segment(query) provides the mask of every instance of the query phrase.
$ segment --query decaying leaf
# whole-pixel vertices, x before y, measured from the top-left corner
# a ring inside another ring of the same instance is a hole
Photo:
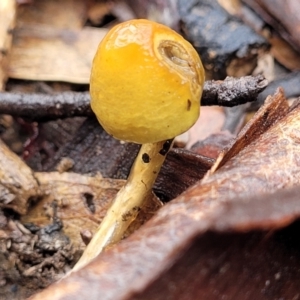
[[[282,270],[284,262],[295,278],[299,272],[292,270],[295,259],[285,254],[282,248],[272,248],[276,243],[277,237],[263,233],[267,230],[274,230],[288,225],[300,216],[299,188],[288,190],[300,183],[299,157],[300,107],[299,102],[289,110],[282,111],[281,102],[286,103],[283,95],[280,91],[268,101],[275,101],[273,116],[277,116],[271,122],[269,118],[269,103],[258,112],[257,125],[258,134],[252,133],[252,142],[246,143],[219,168],[212,172],[185,192],[159,210],[153,218],[127,239],[100,255],[90,264],[53,285],[30,299],[81,299],[87,297],[94,299],[177,299],[179,294],[181,299],[193,299],[195,295],[209,299],[218,299],[223,296],[232,299],[240,299],[246,295],[248,299],[268,299],[264,292],[272,293],[272,299],[282,297],[293,298],[298,288],[297,280],[289,281],[290,276]],[[279,280],[283,276],[280,289],[270,289],[269,285],[275,280]],[[276,266],[276,259],[282,263]],[[249,131],[245,129],[245,139]],[[245,234],[245,230],[252,233]],[[290,253],[297,253],[289,249]],[[261,265],[257,264],[257,258]],[[265,126],[265,130],[260,129]]]
[[[54,217],[58,217],[63,223],[63,228],[64,232],[70,239],[75,248],[83,249],[85,246],[79,233],[84,230],[94,233],[96,230],[119,189],[124,185],[125,180],[116,180],[103,178],[99,175],[95,176],[82,175],[74,173],[65,173],[54,172],[50,173],[34,173],[45,196],[33,207],[29,211],[22,219],[22,223],[32,223],[39,226],[45,226],[52,222]],[[142,224],[148,220],[156,211],[161,206],[161,202],[153,195],[152,199],[142,209],[136,221],[130,227],[126,235],[138,228]]]

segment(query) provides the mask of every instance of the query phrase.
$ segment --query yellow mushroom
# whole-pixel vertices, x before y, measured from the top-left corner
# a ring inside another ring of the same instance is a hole
[[[125,186],[120,190],[97,231],[78,262],[74,269],[79,269],[100,253],[104,247],[120,240],[124,232],[135,217],[144,200],[151,194],[152,187],[167,153],[171,146],[174,137],[188,130],[197,121],[200,110],[200,102],[204,81],[204,71],[200,58],[192,45],[181,36],[166,26],[147,20],[140,19],[127,21],[112,28],[101,42],[94,58],[90,81],[91,106],[100,123],[107,132],[114,137],[121,140],[142,144],[140,151],[133,165]]]

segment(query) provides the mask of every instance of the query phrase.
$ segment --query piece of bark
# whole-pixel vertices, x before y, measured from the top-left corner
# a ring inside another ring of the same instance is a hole
[[[12,209],[21,215],[26,213],[28,208],[32,201],[36,200],[40,195],[40,191],[38,182],[34,176],[34,174],[30,168],[15,154],[0,140],[0,196],[0,207]]]
[[[0,4],[0,14],[1,18],[0,19],[0,91],[4,90],[4,86],[6,81],[8,77],[7,73],[8,57],[12,42],[12,33],[15,26],[16,12],[16,2],[13,0],[2,0]]]
[[[90,106],[90,97],[88,92],[65,92],[54,94],[32,94],[20,93],[0,92],[0,113],[7,114],[37,121],[45,121],[59,118],[63,118],[75,116],[89,116],[93,115]],[[255,101],[257,97],[267,86],[268,82],[261,74],[257,76],[249,76],[238,78],[227,77],[224,81],[209,81],[205,82],[203,93],[201,100],[201,105],[205,106],[212,105],[228,106],[229,107]]]
[[[100,255],[91,263],[79,271],[71,274],[32,299],[79,299],[89,296],[90,299],[97,299],[101,294],[101,299],[134,299],[139,296],[144,299],[156,299],[159,290],[163,296],[174,300],[180,292],[188,295],[186,299],[193,299],[194,292],[197,287],[197,295],[206,295],[206,299],[215,299],[214,292],[219,285],[211,284],[212,288],[207,291],[207,282],[223,284],[218,291],[225,296],[229,293],[229,298],[238,299],[248,291],[250,294],[249,299],[257,299],[261,292],[261,286],[257,287],[253,280],[254,276],[265,278],[263,270],[268,269],[267,275],[272,272],[272,258],[260,269],[247,261],[248,246],[257,249],[262,242],[270,240],[268,236],[253,233],[254,241],[243,248],[237,247],[243,244],[244,238],[234,238],[234,232],[242,232],[254,230],[274,230],[288,225],[300,216],[299,187],[294,190],[286,190],[300,184],[299,160],[300,104],[297,104],[281,118],[275,119],[273,125],[250,143],[215,172],[208,175],[175,199],[167,204],[146,224],[127,239]],[[223,277],[215,270],[216,262],[219,270],[223,264],[218,258],[225,248],[233,259],[228,261],[232,263],[240,249],[244,254],[236,265],[239,269],[232,274],[241,274],[240,270],[253,266],[252,276],[242,274],[249,285],[240,284],[230,295],[232,282],[222,281]],[[187,250],[194,247],[196,239],[200,240],[196,247],[204,255],[198,255],[199,260],[191,261],[189,266],[201,261],[193,274],[200,281],[191,281],[189,276],[173,276],[178,265],[184,265],[185,261],[194,256]],[[285,277],[284,285],[291,288],[292,293],[299,290],[297,280],[290,283],[289,278]],[[274,291],[276,298],[289,295],[290,288]],[[279,269],[283,270],[287,263],[292,268],[294,263],[290,263],[288,254]],[[280,91],[273,99],[277,102],[286,101]],[[190,285],[192,294],[188,294],[190,289],[179,291],[179,287]],[[281,111],[282,107],[276,103],[274,109]],[[257,254],[253,253],[251,262],[255,262]],[[270,253],[269,250],[262,253],[260,257]],[[216,243],[220,237],[222,243]],[[172,277],[174,281],[166,283]],[[154,282],[159,284],[156,290]],[[272,250],[272,243],[267,248]],[[225,243],[227,236],[230,242]],[[237,246],[230,248],[229,244]],[[277,111],[274,115],[281,115]],[[161,279],[165,283],[160,285]]]
[[[251,7],[264,19],[266,23],[270,24],[280,35],[294,47],[300,52],[300,28],[299,30],[300,19],[299,14],[295,13],[299,10],[299,2],[296,0],[288,0],[283,2],[279,0],[244,0],[244,2]]]
[[[192,43],[201,56],[204,65],[210,77],[214,79],[224,79],[226,75],[238,77],[244,76],[250,74],[256,66],[257,58],[258,53],[266,50],[268,46],[267,41],[256,33],[249,27],[230,15],[219,5],[217,1],[203,0],[199,1],[191,0],[178,0],[177,3],[183,30],[186,36]]]

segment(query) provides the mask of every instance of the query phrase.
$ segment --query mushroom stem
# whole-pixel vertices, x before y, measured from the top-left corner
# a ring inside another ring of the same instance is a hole
[[[173,139],[154,143],[143,144],[133,165],[126,183],[116,196],[113,203],[101,223],[89,244],[87,246],[83,254],[72,270],[77,270],[83,267],[92,260],[106,247],[117,242],[123,237],[124,233],[130,224],[136,217],[146,198],[151,196],[152,188],[162,165],[168,152],[172,145]]]

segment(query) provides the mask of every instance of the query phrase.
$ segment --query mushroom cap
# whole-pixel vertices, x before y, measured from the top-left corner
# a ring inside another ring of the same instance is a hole
[[[138,143],[152,143],[173,138],[189,129],[197,120],[200,110],[200,101],[204,83],[204,70],[200,59],[196,51],[191,44],[173,30],[163,25],[147,20],[139,19],[125,22],[112,28],[100,43],[93,61],[90,82],[91,106],[100,123],[106,131],[114,137],[121,140]]]

